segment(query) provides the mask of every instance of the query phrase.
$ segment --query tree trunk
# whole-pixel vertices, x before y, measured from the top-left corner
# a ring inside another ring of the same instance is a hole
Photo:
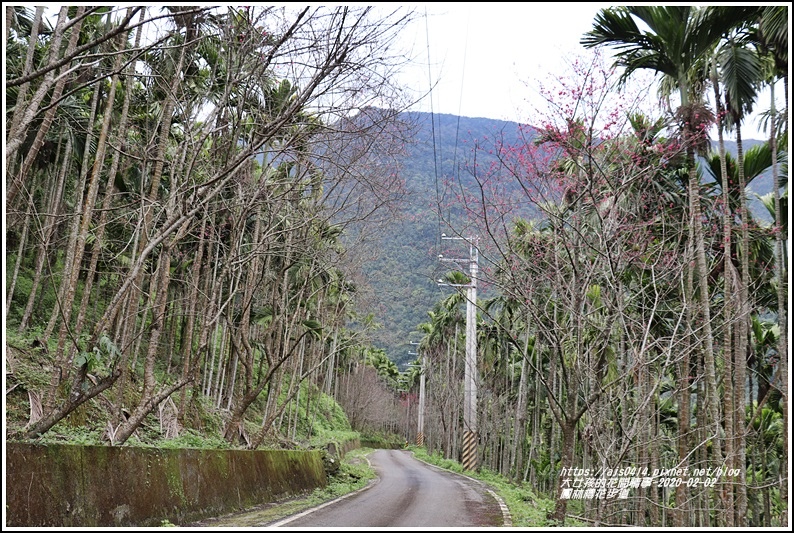
[[[677,363],[679,381],[677,385],[678,397],[678,434],[677,439],[678,461],[677,466],[681,468],[687,468],[689,464],[689,455],[691,443],[690,435],[691,427],[691,359],[695,343],[692,330],[693,319],[691,310],[690,299],[693,293],[692,284],[692,269],[687,269],[683,289],[686,318],[686,335],[684,345],[685,347]],[[673,513],[673,523],[674,527],[680,528],[689,526],[688,494],[685,486],[682,484],[675,488],[675,509]],[[687,247],[691,250],[691,245]]]
[[[203,217],[199,236],[198,249],[194,258],[190,278],[191,286],[187,304],[186,319],[183,334],[180,339],[181,345],[180,353],[182,358],[182,379],[188,379],[193,375],[192,368],[198,365],[198,352],[194,355],[193,339],[195,331],[195,319],[203,259],[204,249],[206,240],[204,236],[207,229],[207,218]],[[179,416],[184,419],[186,405],[187,389],[182,389],[179,404]]]
[[[122,423],[115,432],[115,439],[113,444],[120,445],[125,443],[143,421],[145,417],[173,392],[185,385],[189,380],[182,379],[170,387],[166,387],[156,394],[157,382],[155,375],[155,365],[159,351],[159,342],[164,325],[165,315],[168,298],[170,277],[170,246],[163,246],[158,260],[157,279],[152,289],[154,300],[154,306],[152,310],[152,321],[149,327],[150,332],[148,349],[144,365],[144,374],[142,394],[137,406],[130,417]]]
[[[50,241],[55,231],[61,206],[62,193],[67,172],[71,162],[71,154],[72,146],[71,137],[68,137],[63,155],[63,162],[59,172],[55,188],[50,190],[50,196],[44,216],[45,218],[41,222],[41,239],[39,243],[33,282],[26,307],[19,325],[18,331],[22,333],[27,327],[36,301],[36,297],[43,269],[50,250]]]
[[[126,149],[126,138],[128,118],[131,96],[133,89],[133,77],[137,61],[133,61],[126,73],[126,85],[121,116],[118,126],[114,131],[114,138],[119,150],[114,151],[105,187],[103,199],[89,266],[82,298],[76,321],[75,331],[81,332],[88,306],[99,257],[103,244],[107,219],[115,189],[114,185],[120,162],[121,155]],[[111,89],[105,109],[105,114],[103,122],[103,130],[106,122],[110,123],[116,86],[118,79],[118,75],[114,74],[111,79]],[[119,54],[116,58],[113,68],[114,73],[120,70],[124,55],[120,53],[124,50],[127,34],[125,31],[119,41]],[[136,32],[135,48],[139,47],[142,31]],[[98,146],[96,160],[100,160],[100,150]],[[104,158],[105,146],[101,150],[102,158]],[[128,8],[127,15],[131,14],[132,8]],[[141,18],[145,10],[141,10]]]
[[[733,422],[734,402],[733,361],[736,357],[733,350],[735,296],[736,294],[733,272],[732,228],[734,221],[730,200],[730,186],[726,160],[723,131],[724,127],[724,115],[716,66],[716,62],[712,62],[711,76],[716,105],[718,144],[722,190],[723,212],[723,238],[722,242],[723,262],[723,292],[724,296],[723,313],[724,326],[723,337],[723,358],[725,363],[723,385],[723,413],[725,413],[725,451],[726,467],[731,468],[735,466],[734,447],[734,426]],[[733,486],[731,482],[722,484],[721,491],[727,527],[734,527],[734,495]]]
[[[770,135],[770,146],[772,154],[772,173],[775,207],[775,256],[777,285],[778,323],[780,330],[778,342],[779,366],[782,418],[782,430],[783,450],[788,450],[789,435],[788,390],[788,339],[787,312],[789,301],[787,297],[788,291],[787,260],[785,252],[784,234],[782,230],[784,214],[781,207],[780,183],[777,160],[776,114],[774,95],[774,83],[771,88]],[[780,519],[782,527],[788,527],[788,513],[789,505],[788,496],[790,479],[786,476],[780,475],[780,496],[782,504]],[[781,459],[780,472],[788,472],[788,454],[784,453]],[[786,100],[788,103],[787,82],[786,84]]]
[[[58,298],[45,331],[44,338],[49,339],[60,317],[61,324],[58,335],[56,358],[60,370],[52,373],[49,390],[44,403],[44,409],[48,411],[53,410],[58,396],[58,387],[65,381],[69,381],[71,365],[67,359],[69,353],[64,350],[67,334],[71,334],[73,343],[75,340],[70,321],[71,305],[76,287],[71,285],[71,270],[76,268],[79,273],[79,263],[75,267],[74,256],[79,236],[80,222],[80,213],[83,209],[84,198],[83,191],[85,190],[90,140],[93,129],[88,130],[80,173],[80,178],[74,192],[75,214],[72,219],[64,261],[63,275],[58,291]],[[89,124],[93,124],[100,86],[97,84],[92,100]],[[67,301],[71,302],[67,308]]]
[[[55,70],[49,70],[29,103],[18,102],[18,107],[15,111],[11,123],[13,127],[8,130],[6,145],[6,165],[10,167],[10,163],[25,139],[28,127],[38,113],[39,106],[52,87],[55,82]],[[67,6],[61,6],[58,18],[51,42],[48,60],[50,64],[56,63],[65,31],[69,22]],[[6,198],[6,205],[11,205],[22,183],[22,179],[13,179],[9,187]],[[30,46],[35,47],[37,42],[30,40]],[[77,28],[72,30],[74,35],[78,33]]]
[[[521,371],[518,391],[516,400],[515,415],[514,434],[510,468],[512,472],[511,476],[514,481],[518,481],[523,471],[523,444],[526,431],[527,407],[527,400],[526,383],[528,371],[528,363],[527,359],[529,356],[528,350],[529,338],[528,332],[524,352],[522,359]]]
[[[24,182],[35,160],[37,155],[44,144],[45,137],[49,130],[54,120],[58,108],[58,104],[69,77],[65,75],[68,70],[68,64],[62,67],[49,100],[50,104],[29,150],[20,169],[19,174],[15,177],[15,181]],[[75,18],[77,20],[72,31],[65,55],[71,55],[76,49],[82,23],[81,17],[85,10],[84,6],[77,10]]]
[[[76,295],[77,285],[86,243],[90,229],[99,188],[100,178],[104,160],[107,139],[109,134],[116,85],[114,77],[105,106],[101,131],[97,143],[97,149],[88,187],[83,204],[83,208],[76,240],[73,250],[73,256],[70,263],[71,269],[67,268],[64,272],[62,299],[60,305],[62,314],[56,356],[64,367],[69,367],[76,348],[74,345],[67,351],[65,344],[67,332],[70,326],[73,303]],[[117,56],[117,64],[120,64],[121,56]],[[94,276],[89,271],[88,276]]]
[[[149,414],[163,401],[187,384],[185,380],[180,380],[175,383],[165,388],[158,393],[151,396],[144,402],[139,405],[131,416],[125,421],[122,424],[111,438],[111,444],[121,446],[133,435],[135,431],[143,422],[145,418]]]
[[[735,522],[737,527],[747,527],[746,447],[745,430],[746,423],[747,359],[751,309],[748,291],[751,281],[749,269],[750,244],[749,235],[750,214],[747,205],[747,197],[744,168],[744,160],[741,133],[741,126],[737,122],[736,127],[738,186],[740,195],[741,277],[739,288],[738,319],[736,323],[736,332],[737,340],[735,361],[734,404],[735,413],[734,418],[734,448],[736,455],[735,467],[739,472],[738,478],[728,480],[731,484],[736,483],[736,493]],[[726,413],[726,419],[730,417],[730,413]]]
[[[650,471],[652,472],[660,467],[660,452],[662,432],[660,425],[659,395],[657,391],[654,395],[654,406],[655,406],[653,419],[654,432],[654,441],[650,446]],[[658,494],[658,488],[652,485],[650,486],[650,521],[653,527],[658,527],[662,528],[668,526],[661,518]],[[663,507],[668,505],[665,500]]]
[[[44,11],[44,6],[37,6],[35,12],[28,41],[25,63],[23,70],[23,76],[27,76],[31,71],[43,15]],[[28,90],[30,86],[30,82],[25,82],[19,88],[13,113],[8,128],[9,132],[18,131],[23,113],[26,108],[25,102]],[[7,18],[14,19],[14,6],[7,6]],[[11,20],[7,20],[6,33],[11,27]]]
[[[95,84],[90,106],[88,124],[86,132],[82,159],[79,171],[78,183],[74,191],[74,205],[65,256],[61,283],[58,289],[58,303],[53,309],[45,333],[46,339],[51,336],[60,318],[63,323],[63,317],[66,310],[65,302],[69,296],[68,292],[71,288],[68,282],[71,278],[70,273],[74,266],[74,258],[80,229],[81,217],[84,207],[86,185],[89,173],[90,149],[95,132],[94,126],[99,98],[101,84]],[[62,327],[59,333],[59,338],[63,331]],[[68,325],[69,320],[65,319]]]
[[[698,343],[702,348],[703,354],[705,381],[705,404],[708,415],[707,430],[712,443],[712,452],[711,465],[722,465],[723,459],[721,445],[722,435],[719,413],[719,397],[717,386],[716,365],[713,347],[713,337],[711,321],[708,269],[705,253],[699,185],[694,152],[690,147],[687,151],[687,157],[689,172],[690,223],[693,227],[694,247],[698,290],[697,309],[698,319],[697,323],[700,331]]]
[[[8,316],[13,298],[16,284],[18,278],[19,270],[23,260],[25,247],[26,245],[30,226],[33,218],[30,206],[26,211],[26,212],[23,222],[23,228],[16,254],[15,263],[12,279],[7,292],[6,299],[6,306],[5,308],[6,316]]]
[[[561,426],[562,437],[561,452],[561,459],[560,463],[562,468],[567,470],[573,467],[573,460],[575,429],[576,422],[566,419]],[[549,518],[555,522],[558,526],[564,526],[565,517],[567,508],[567,499],[562,498],[563,482],[564,476],[560,475],[556,484],[556,499],[554,511]]]

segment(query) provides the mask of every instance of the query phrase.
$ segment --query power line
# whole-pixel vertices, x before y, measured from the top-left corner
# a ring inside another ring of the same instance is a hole
[[[468,44],[468,38],[471,8],[469,7],[467,14],[467,20],[465,37],[464,42],[464,49],[463,62],[461,74],[461,79],[459,101],[459,108],[456,127],[455,141],[453,155],[453,172],[459,187],[460,187],[462,193],[462,184],[460,178],[460,165],[457,160],[458,144],[460,133],[460,125],[462,109],[462,100],[464,85],[466,64],[466,60]]]
[[[433,148],[434,166],[434,177],[436,194],[437,218],[438,230],[436,235],[441,235],[441,200],[438,177],[438,161],[435,128],[435,119],[433,101],[433,87],[431,67],[431,62],[428,21],[427,8],[425,6],[426,37],[427,49],[427,56],[430,104],[431,124],[431,135]],[[437,237],[437,247],[441,245]]]

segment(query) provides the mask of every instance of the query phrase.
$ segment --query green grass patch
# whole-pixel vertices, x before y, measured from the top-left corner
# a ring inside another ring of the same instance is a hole
[[[155,447],[163,449],[182,449],[186,448],[195,449],[232,449],[231,445],[219,435],[203,435],[193,430],[188,429],[182,431],[178,437],[167,439],[161,439],[155,443]]]

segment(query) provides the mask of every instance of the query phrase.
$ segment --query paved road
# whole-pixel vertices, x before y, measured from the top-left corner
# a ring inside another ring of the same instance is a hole
[[[369,459],[378,474],[378,480],[367,488],[316,508],[269,525],[287,527],[498,527],[506,525],[502,506],[495,495],[482,482],[437,468],[415,459],[409,452],[402,450],[379,450],[370,454]]]

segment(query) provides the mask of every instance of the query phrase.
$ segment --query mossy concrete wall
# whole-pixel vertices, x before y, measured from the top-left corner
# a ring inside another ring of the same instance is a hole
[[[6,443],[6,525],[13,527],[72,527],[159,526],[165,519],[177,525],[246,508],[314,490],[328,484],[320,451],[243,451],[239,450],[165,449],[99,446],[41,445]]]
[[[361,444],[359,439],[353,439],[340,443],[329,443],[326,447],[327,452],[332,456],[338,459],[342,459],[346,454],[352,450],[360,448]]]

